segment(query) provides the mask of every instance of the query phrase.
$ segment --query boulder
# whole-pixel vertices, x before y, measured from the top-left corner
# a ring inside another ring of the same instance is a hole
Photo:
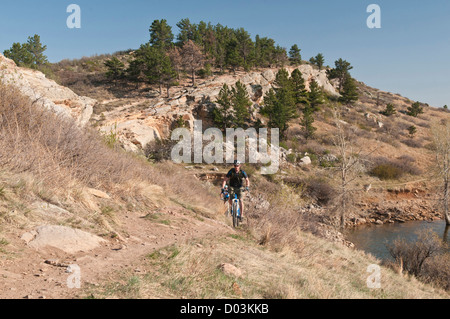
[[[308,156],[303,157],[300,161],[300,165],[311,165],[312,162],[310,157]]]
[[[232,264],[224,263],[219,266],[219,267],[223,272],[226,275],[232,277],[238,277],[236,278],[242,277],[242,271],[233,265]]]
[[[22,239],[26,241],[29,246],[38,250],[43,249],[46,247],[51,247],[59,249],[67,253],[73,254],[82,251],[89,251],[98,247],[103,243],[107,243],[104,239],[89,233],[77,229],[69,228],[71,227],[49,225],[39,227],[35,230],[23,235]]]

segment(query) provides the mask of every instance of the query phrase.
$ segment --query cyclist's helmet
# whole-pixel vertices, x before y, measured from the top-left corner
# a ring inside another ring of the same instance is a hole
[[[234,163],[235,166],[240,166],[241,164],[241,162],[237,160],[235,160]]]

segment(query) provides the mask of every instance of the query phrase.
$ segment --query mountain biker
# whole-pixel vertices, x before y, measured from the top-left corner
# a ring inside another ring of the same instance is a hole
[[[224,189],[227,183],[229,184],[230,200],[230,205],[232,205],[232,200],[234,199],[234,195],[236,194],[240,204],[241,220],[243,215],[244,207],[242,197],[242,192],[244,181],[245,179],[245,188],[248,192],[250,186],[250,182],[247,174],[241,168],[241,164],[237,159],[234,163],[234,167],[228,172],[223,182],[222,187],[222,194],[224,191]]]

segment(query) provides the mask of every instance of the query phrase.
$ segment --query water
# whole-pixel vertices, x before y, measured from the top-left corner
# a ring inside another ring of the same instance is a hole
[[[446,224],[444,220],[430,222],[424,221],[415,221],[403,223],[387,224],[381,225],[361,226],[355,229],[349,230],[346,234],[347,239],[355,244],[355,247],[365,251],[380,259],[391,259],[391,257],[385,244],[390,244],[399,238],[404,238],[409,241],[417,240],[417,232],[426,229],[431,229],[438,234],[439,238],[445,239],[448,244],[450,244],[450,234],[445,235]]]

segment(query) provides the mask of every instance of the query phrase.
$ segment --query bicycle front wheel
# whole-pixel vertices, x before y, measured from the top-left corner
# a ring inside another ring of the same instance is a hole
[[[239,225],[238,208],[239,210],[238,204],[235,202],[233,202],[233,211],[232,215],[233,221],[233,227],[237,228]]]

